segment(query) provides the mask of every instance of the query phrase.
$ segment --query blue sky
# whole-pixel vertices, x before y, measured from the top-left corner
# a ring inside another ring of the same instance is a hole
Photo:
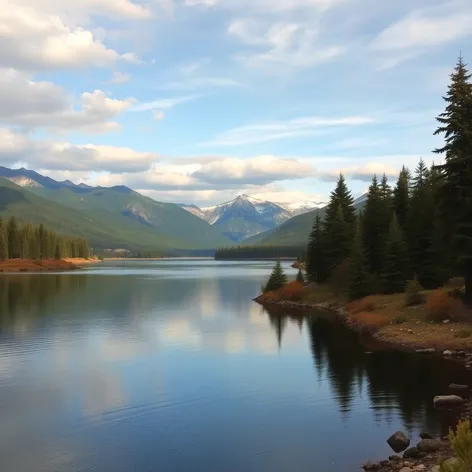
[[[340,171],[344,172],[356,197],[366,189],[373,173],[386,173],[393,178],[404,163],[413,169],[421,155],[429,163],[440,138],[433,137],[436,115],[441,112],[448,79],[460,52],[472,63],[472,4],[466,0],[399,0],[389,3],[370,0],[113,0],[0,0],[0,121],[0,164],[10,166],[24,165],[56,178],[104,185],[125,184],[159,200],[209,205],[230,199],[240,193],[279,202],[326,200]]]

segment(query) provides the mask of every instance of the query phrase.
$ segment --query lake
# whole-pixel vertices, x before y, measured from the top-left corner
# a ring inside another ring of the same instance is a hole
[[[0,282],[0,452],[2,472],[128,472],[187,471],[210,472],[341,472],[357,470],[367,459],[383,459],[392,453],[385,440],[399,428],[416,438],[422,430],[438,435],[446,431],[451,419],[431,408],[433,395],[447,392],[448,383],[470,382],[462,368],[418,356],[376,348],[324,314],[313,315],[309,320],[267,312],[252,300],[271,271],[272,262],[218,262],[207,260],[164,260],[102,263],[74,273],[1,275]],[[296,271],[284,263],[288,276],[295,278]]]

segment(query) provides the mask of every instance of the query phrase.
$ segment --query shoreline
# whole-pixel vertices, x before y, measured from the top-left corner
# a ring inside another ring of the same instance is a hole
[[[82,268],[82,266],[102,262],[98,259],[92,258],[91,259],[77,258],[63,258],[58,260],[54,259],[32,260],[34,259],[9,259],[4,261],[0,261],[0,272],[6,275],[18,273],[36,273],[52,271],[53,272],[58,272],[74,270],[78,270]]]
[[[457,393],[451,387],[449,392],[437,392],[437,396],[459,394],[463,400],[462,404],[445,408],[455,416],[455,424],[464,419],[472,420],[472,350],[450,350],[445,346],[434,348],[419,341],[408,343],[402,342],[392,337],[382,335],[380,331],[369,329],[361,323],[357,323],[350,320],[349,313],[345,307],[326,302],[312,303],[307,303],[282,300],[273,301],[261,300],[261,295],[252,300],[262,306],[283,308],[296,311],[303,317],[309,317],[314,310],[332,314],[349,328],[357,332],[367,334],[383,347],[438,359],[443,359],[460,364],[471,373],[471,380],[465,389]],[[362,467],[365,471],[390,472],[439,472],[439,461],[451,459],[455,457],[450,445],[448,437],[433,438],[427,433],[427,437],[436,440],[435,451],[424,452],[420,442],[416,447],[412,444],[398,455],[393,452],[387,459],[375,462],[367,461]]]

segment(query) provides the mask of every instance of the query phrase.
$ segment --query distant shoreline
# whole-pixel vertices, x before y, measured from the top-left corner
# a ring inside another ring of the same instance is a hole
[[[79,258],[65,258],[61,259],[42,259],[37,260],[29,259],[11,259],[0,261],[0,273],[8,274],[15,273],[22,273],[26,272],[30,273],[34,273],[50,271],[67,271],[80,269],[82,266],[101,262],[97,259],[93,258],[89,259]]]
[[[177,257],[167,257],[145,258],[128,258],[112,257],[108,258],[106,257],[102,260],[107,261],[148,261],[171,260],[183,260],[181,259],[190,260],[213,260],[214,258],[210,256],[204,257],[181,256]]]

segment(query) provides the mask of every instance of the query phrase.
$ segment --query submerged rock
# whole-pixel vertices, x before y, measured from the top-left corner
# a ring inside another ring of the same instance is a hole
[[[404,452],[403,457],[406,458],[418,458],[420,453],[420,451],[415,447],[411,447]]]
[[[416,353],[421,354],[434,354],[436,352],[434,348],[428,348],[424,349],[418,349],[417,348]]]
[[[456,395],[443,395],[441,396],[435,396],[434,399],[434,408],[450,407],[462,405],[465,401],[460,397]]]
[[[453,352],[449,350],[445,350],[443,353],[443,355],[448,357],[453,355]]]
[[[368,461],[363,465],[363,469],[366,471],[374,471],[378,470],[380,466],[379,465],[378,463],[370,461]]]
[[[392,449],[397,453],[401,452],[408,448],[410,444],[410,441],[403,432],[399,431],[398,431],[392,435],[387,441],[387,442]]]
[[[441,447],[441,441],[432,439],[424,439],[418,443],[417,447],[419,451],[424,452],[434,452],[440,449]]]
[[[420,432],[420,438],[423,439],[433,439],[433,438],[430,434],[426,432],[422,432],[421,434]]]
[[[455,384],[453,383],[449,385],[449,388],[450,390],[459,391],[467,390],[469,388],[467,385]]]

